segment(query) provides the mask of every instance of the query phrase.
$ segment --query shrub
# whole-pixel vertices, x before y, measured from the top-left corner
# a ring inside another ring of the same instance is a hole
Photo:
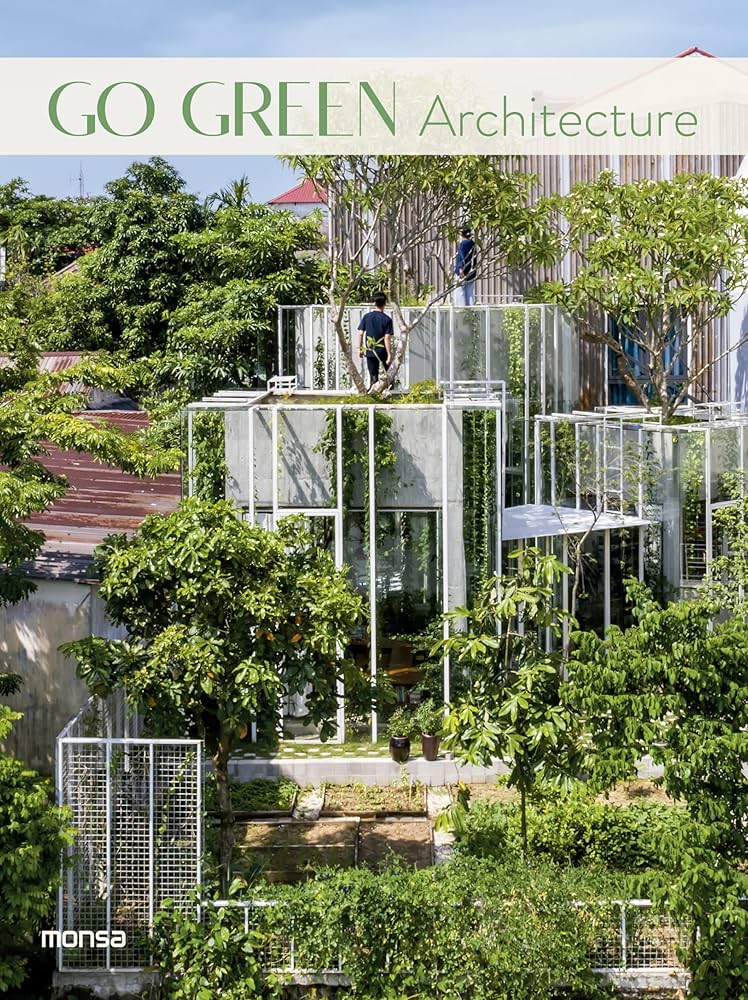
[[[263,970],[265,934],[255,929],[245,930],[241,910],[229,908],[216,908],[208,903],[200,906],[201,920],[197,916],[200,900],[196,897],[194,910],[185,914],[177,909],[168,900],[155,917],[152,937],[155,968],[160,972],[159,1000],[250,1000],[277,995],[273,981]],[[229,889],[229,899],[248,898],[245,886],[237,880]]]
[[[66,811],[53,804],[50,783],[11,756],[0,754],[0,901],[0,993],[24,983],[28,959],[40,929],[52,917],[55,890],[59,882],[61,850],[71,842],[73,832]],[[0,704],[0,738],[8,734],[12,719],[19,717]]]
[[[597,801],[584,791],[554,796],[537,799],[527,810],[529,856],[560,866],[596,865],[613,870],[637,873],[661,866],[662,861],[661,846],[672,829],[682,822],[682,811],[675,807],[651,803],[640,803],[624,806]],[[470,855],[501,860],[520,853],[520,818],[518,804],[478,800],[471,804],[462,829],[457,832],[460,851]]]
[[[351,1000],[459,1000],[551,1000],[575,990],[578,997],[591,998],[601,995],[590,969],[589,950],[599,920],[606,919],[605,907],[576,908],[569,901],[614,893],[610,885],[573,871],[563,873],[547,865],[516,863],[506,866],[466,857],[435,868],[413,871],[396,866],[379,875],[363,869],[320,873],[316,881],[277,890],[293,917],[299,967],[335,967],[339,950],[346,973],[351,979]],[[269,918],[278,921],[283,910],[275,906]]]
[[[442,736],[444,727],[444,713],[443,706],[438,705],[431,699],[427,699],[418,706],[415,712],[415,720],[419,733],[432,736]]]
[[[415,711],[404,706],[397,706],[388,720],[386,732],[388,738],[397,737],[407,737],[412,741],[419,737],[421,732]]]

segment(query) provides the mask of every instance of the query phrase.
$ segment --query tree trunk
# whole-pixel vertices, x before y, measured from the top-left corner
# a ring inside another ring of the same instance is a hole
[[[337,305],[331,293],[330,295],[330,304],[335,311],[334,327],[343,359],[344,358],[349,375],[356,389],[360,394],[365,395],[367,390],[358,368],[353,357],[351,344],[347,337],[343,322],[346,303],[344,299]]]
[[[216,801],[219,817],[218,859],[222,892],[226,892],[229,886],[234,839],[234,814],[231,799],[228,767],[230,754],[228,733],[221,732],[217,748],[212,758],[216,791]]]
[[[524,780],[521,780],[519,787],[520,795],[521,821],[521,835],[523,855],[527,861],[529,852],[528,846],[527,823],[527,795]]]

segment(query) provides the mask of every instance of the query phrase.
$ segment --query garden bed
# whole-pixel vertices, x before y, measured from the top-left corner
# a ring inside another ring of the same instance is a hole
[[[235,819],[240,820],[253,817],[264,818],[290,818],[296,803],[299,790],[297,783],[282,777],[278,780],[270,779],[256,779],[246,782],[232,782],[230,787]],[[217,813],[215,806],[215,789],[211,784],[206,791],[206,808],[209,816],[215,817]]]
[[[291,821],[287,822],[249,822],[237,825],[235,833],[235,856],[234,871],[238,874],[251,875],[259,870],[266,881],[277,883],[293,883],[312,877],[319,867],[354,867],[357,859],[357,823],[335,821],[319,822]]]
[[[355,816],[368,817],[399,816],[423,816],[426,812],[425,788],[419,783],[399,784],[387,786],[372,786],[355,783],[345,784],[325,784],[322,815],[333,816]]]
[[[378,871],[387,867],[392,859],[393,855],[410,867],[423,868],[432,866],[433,860],[431,823],[425,819],[399,819],[377,820],[368,819],[360,822],[359,833],[358,864]]]
[[[674,804],[662,788],[651,780],[639,779],[621,783],[606,793],[602,793],[596,796],[596,801],[605,802],[618,806],[624,806],[649,802],[667,805]],[[504,803],[519,803],[520,797],[516,789],[507,787],[504,781],[476,785],[470,784],[471,802],[479,800]],[[457,798],[457,785],[449,785],[449,794],[453,801]]]

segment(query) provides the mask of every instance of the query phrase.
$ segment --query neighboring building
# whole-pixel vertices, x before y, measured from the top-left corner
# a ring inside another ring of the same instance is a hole
[[[321,210],[326,217],[328,208],[328,199],[327,192],[324,186],[308,179],[306,179],[289,190],[269,200],[267,204],[273,208],[289,211],[299,217],[305,217],[317,210]]]
[[[324,186],[309,179],[305,179],[289,190],[269,200],[267,204],[273,209],[281,211],[288,211],[300,218],[306,218],[314,212],[319,212],[321,216],[320,229],[326,238],[328,246],[332,245],[331,241],[333,236],[331,228],[332,220],[328,202],[328,192]]]
[[[39,558],[27,568],[38,589],[25,601],[0,609],[0,657],[24,678],[20,692],[5,700],[25,717],[15,725],[5,747],[35,768],[48,773],[52,767],[55,736],[89,697],[88,689],[76,676],[75,663],[58,652],[61,643],[92,635],[111,636],[121,634],[107,621],[91,566],[95,547],[110,533],[133,532],[148,513],[171,513],[180,501],[180,475],[168,474],[145,480],[101,464],[85,453],[63,451],[50,446],[43,463],[53,472],[66,476],[72,488],[47,511],[28,520],[29,526],[44,531],[47,541]],[[145,413],[92,409],[85,416],[107,422],[125,431],[136,431],[148,426]],[[60,356],[45,355],[43,365],[61,364]]]

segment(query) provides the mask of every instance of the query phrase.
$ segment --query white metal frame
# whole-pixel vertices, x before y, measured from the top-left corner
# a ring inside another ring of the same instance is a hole
[[[535,460],[536,504],[542,501],[541,466],[542,462],[540,430],[544,424],[550,428],[551,503],[556,503],[556,429],[561,423],[574,426],[576,443],[575,454],[576,508],[582,509],[580,492],[581,472],[581,433],[583,428],[593,429],[595,436],[594,463],[597,513],[622,512],[626,501],[634,508],[637,518],[643,521],[651,520],[654,513],[646,508],[643,477],[638,475],[637,484],[627,483],[624,435],[636,436],[637,461],[643,461],[647,443],[659,436],[672,436],[676,439],[687,435],[700,434],[704,436],[703,482],[705,509],[705,572],[709,571],[713,555],[713,516],[715,511],[738,504],[740,499],[714,500],[712,493],[712,465],[716,456],[713,435],[729,428],[736,432],[739,458],[736,471],[746,489],[746,434],[748,430],[748,416],[739,404],[717,402],[682,407],[678,413],[695,421],[676,425],[662,424],[659,410],[650,412],[643,407],[601,407],[593,412],[574,411],[570,414],[558,413],[537,416],[535,420]],[[605,627],[610,624],[610,534],[606,530],[604,538],[605,568]],[[693,587],[696,580],[685,573],[683,543],[678,539],[680,548],[676,556],[680,570],[680,577],[670,583],[683,589]],[[644,578],[645,546],[644,533],[639,532],[638,577]],[[671,499],[680,506],[680,495]]]
[[[455,355],[456,315],[468,313],[476,317],[482,332],[482,350],[479,357],[480,383],[484,384],[492,375],[492,352],[496,350],[491,328],[491,317],[497,313],[522,310],[524,314],[524,356],[525,388],[523,402],[526,414],[530,411],[530,345],[531,315],[539,316],[540,342],[537,357],[538,370],[534,373],[539,387],[541,411],[573,403],[577,393],[576,384],[570,391],[568,400],[561,399],[561,369],[571,372],[568,359],[578,351],[578,339],[573,333],[570,323],[566,323],[566,334],[562,339],[559,308],[545,304],[510,302],[459,307],[449,304],[436,304],[426,307],[404,307],[404,312],[411,315],[420,309],[424,318],[433,317],[434,326],[432,371],[427,375],[446,387],[458,381]],[[307,371],[295,374],[301,387],[325,392],[344,391],[345,367],[340,346],[332,321],[332,307],[326,304],[310,305],[284,305],[278,307],[278,375],[286,375],[283,364],[286,337],[284,317],[290,314],[301,315],[301,334]],[[347,306],[346,315],[352,357],[356,357],[356,337],[359,318],[370,308],[365,305]],[[323,377],[321,386],[315,386],[313,375],[309,386],[305,384],[306,375],[314,372],[315,342],[322,344]],[[410,384],[410,343],[408,344],[399,378],[400,385],[406,389]],[[547,385],[548,347],[553,351],[553,386]],[[366,372],[363,358],[358,369],[363,379]],[[548,330],[548,317],[553,314],[552,330]],[[331,382],[329,369],[331,360],[334,374]]]
[[[343,567],[343,443],[342,430],[343,412],[347,410],[361,412],[361,404],[342,402],[286,402],[270,393],[228,393],[217,394],[187,408],[188,420],[192,410],[246,410],[248,418],[247,435],[249,453],[247,517],[251,523],[256,523],[258,513],[255,494],[254,467],[254,416],[269,403],[271,427],[271,526],[275,528],[280,518],[294,514],[334,517],[336,539],[335,558],[338,568]],[[507,390],[504,381],[457,381],[446,387],[443,402],[427,404],[405,404],[369,403],[367,428],[368,536],[367,540],[369,569],[368,596],[370,647],[369,668],[372,686],[377,683],[379,648],[377,637],[377,564],[375,534],[377,512],[382,509],[377,503],[375,455],[376,413],[431,410],[441,412],[441,502],[437,508],[441,519],[441,604],[443,612],[451,611],[449,564],[450,522],[448,503],[450,473],[449,436],[449,413],[470,410],[495,411],[497,415],[495,432],[497,529],[495,547],[497,572],[501,572],[502,544],[501,517],[504,495]],[[299,413],[306,410],[316,412],[334,411],[336,416],[335,481],[336,504],[322,507],[282,506],[279,501],[279,460],[282,448],[278,424],[285,412]],[[344,691],[341,683],[337,719],[337,738],[341,743],[345,738]],[[450,694],[450,666],[448,656],[444,664],[444,700],[447,704]],[[371,738],[374,743],[378,738],[377,711],[371,710]],[[194,449],[188,451],[188,483],[193,479]],[[256,740],[256,727],[252,726],[251,738]],[[445,622],[444,635],[448,635],[448,626]]]
[[[147,751],[147,802],[142,805],[147,813],[147,865],[144,871],[130,871],[132,899],[140,901],[146,896],[149,928],[155,912],[157,900],[157,830],[164,822],[163,807],[157,816],[156,768],[158,755],[175,755],[169,762],[176,772],[194,754],[191,770],[194,774],[194,840],[191,855],[195,868],[185,876],[184,868],[191,852],[185,847],[179,856],[179,878],[187,886],[200,884],[202,876],[202,798],[203,756],[202,741],[193,739],[151,739],[130,735],[127,730],[140,728],[137,718],[132,719],[122,698],[103,703],[92,698],[62,731],[56,742],[56,800],[58,805],[71,807],[77,831],[76,842],[66,849],[67,864],[63,864],[57,903],[57,928],[61,936],[64,931],[87,929],[107,931],[108,941],[102,961],[99,948],[94,950],[89,963],[79,957],[72,965],[66,965],[62,937],[58,938],[57,965],[59,970],[103,969],[130,972],[143,967],[115,962],[111,946],[111,933],[113,929],[112,894],[114,855],[121,855],[121,846],[115,845],[115,812],[117,808],[112,789],[113,755],[122,753],[124,773],[130,768],[130,752]],[[74,887],[74,857],[87,843],[95,852],[101,832],[96,823],[91,828],[87,824],[88,809],[92,807],[86,795],[92,794],[87,782],[99,790],[102,768],[104,772],[104,890],[105,921],[95,928],[80,928],[80,900],[76,898]],[[84,736],[87,720],[101,718],[92,712],[97,702],[104,711],[104,729],[109,735]],[[169,894],[178,902],[187,906],[189,887],[181,895],[174,887]],[[86,748],[99,748],[101,752],[93,772]],[[184,797],[177,795],[171,806],[180,811]],[[133,833],[127,826],[120,834],[126,841]],[[113,728],[126,734],[121,736],[111,735]],[[121,892],[122,876],[120,871],[117,880]],[[127,942],[128,952],[136,942]],[[168,860],[160,862],[168,868]]]

